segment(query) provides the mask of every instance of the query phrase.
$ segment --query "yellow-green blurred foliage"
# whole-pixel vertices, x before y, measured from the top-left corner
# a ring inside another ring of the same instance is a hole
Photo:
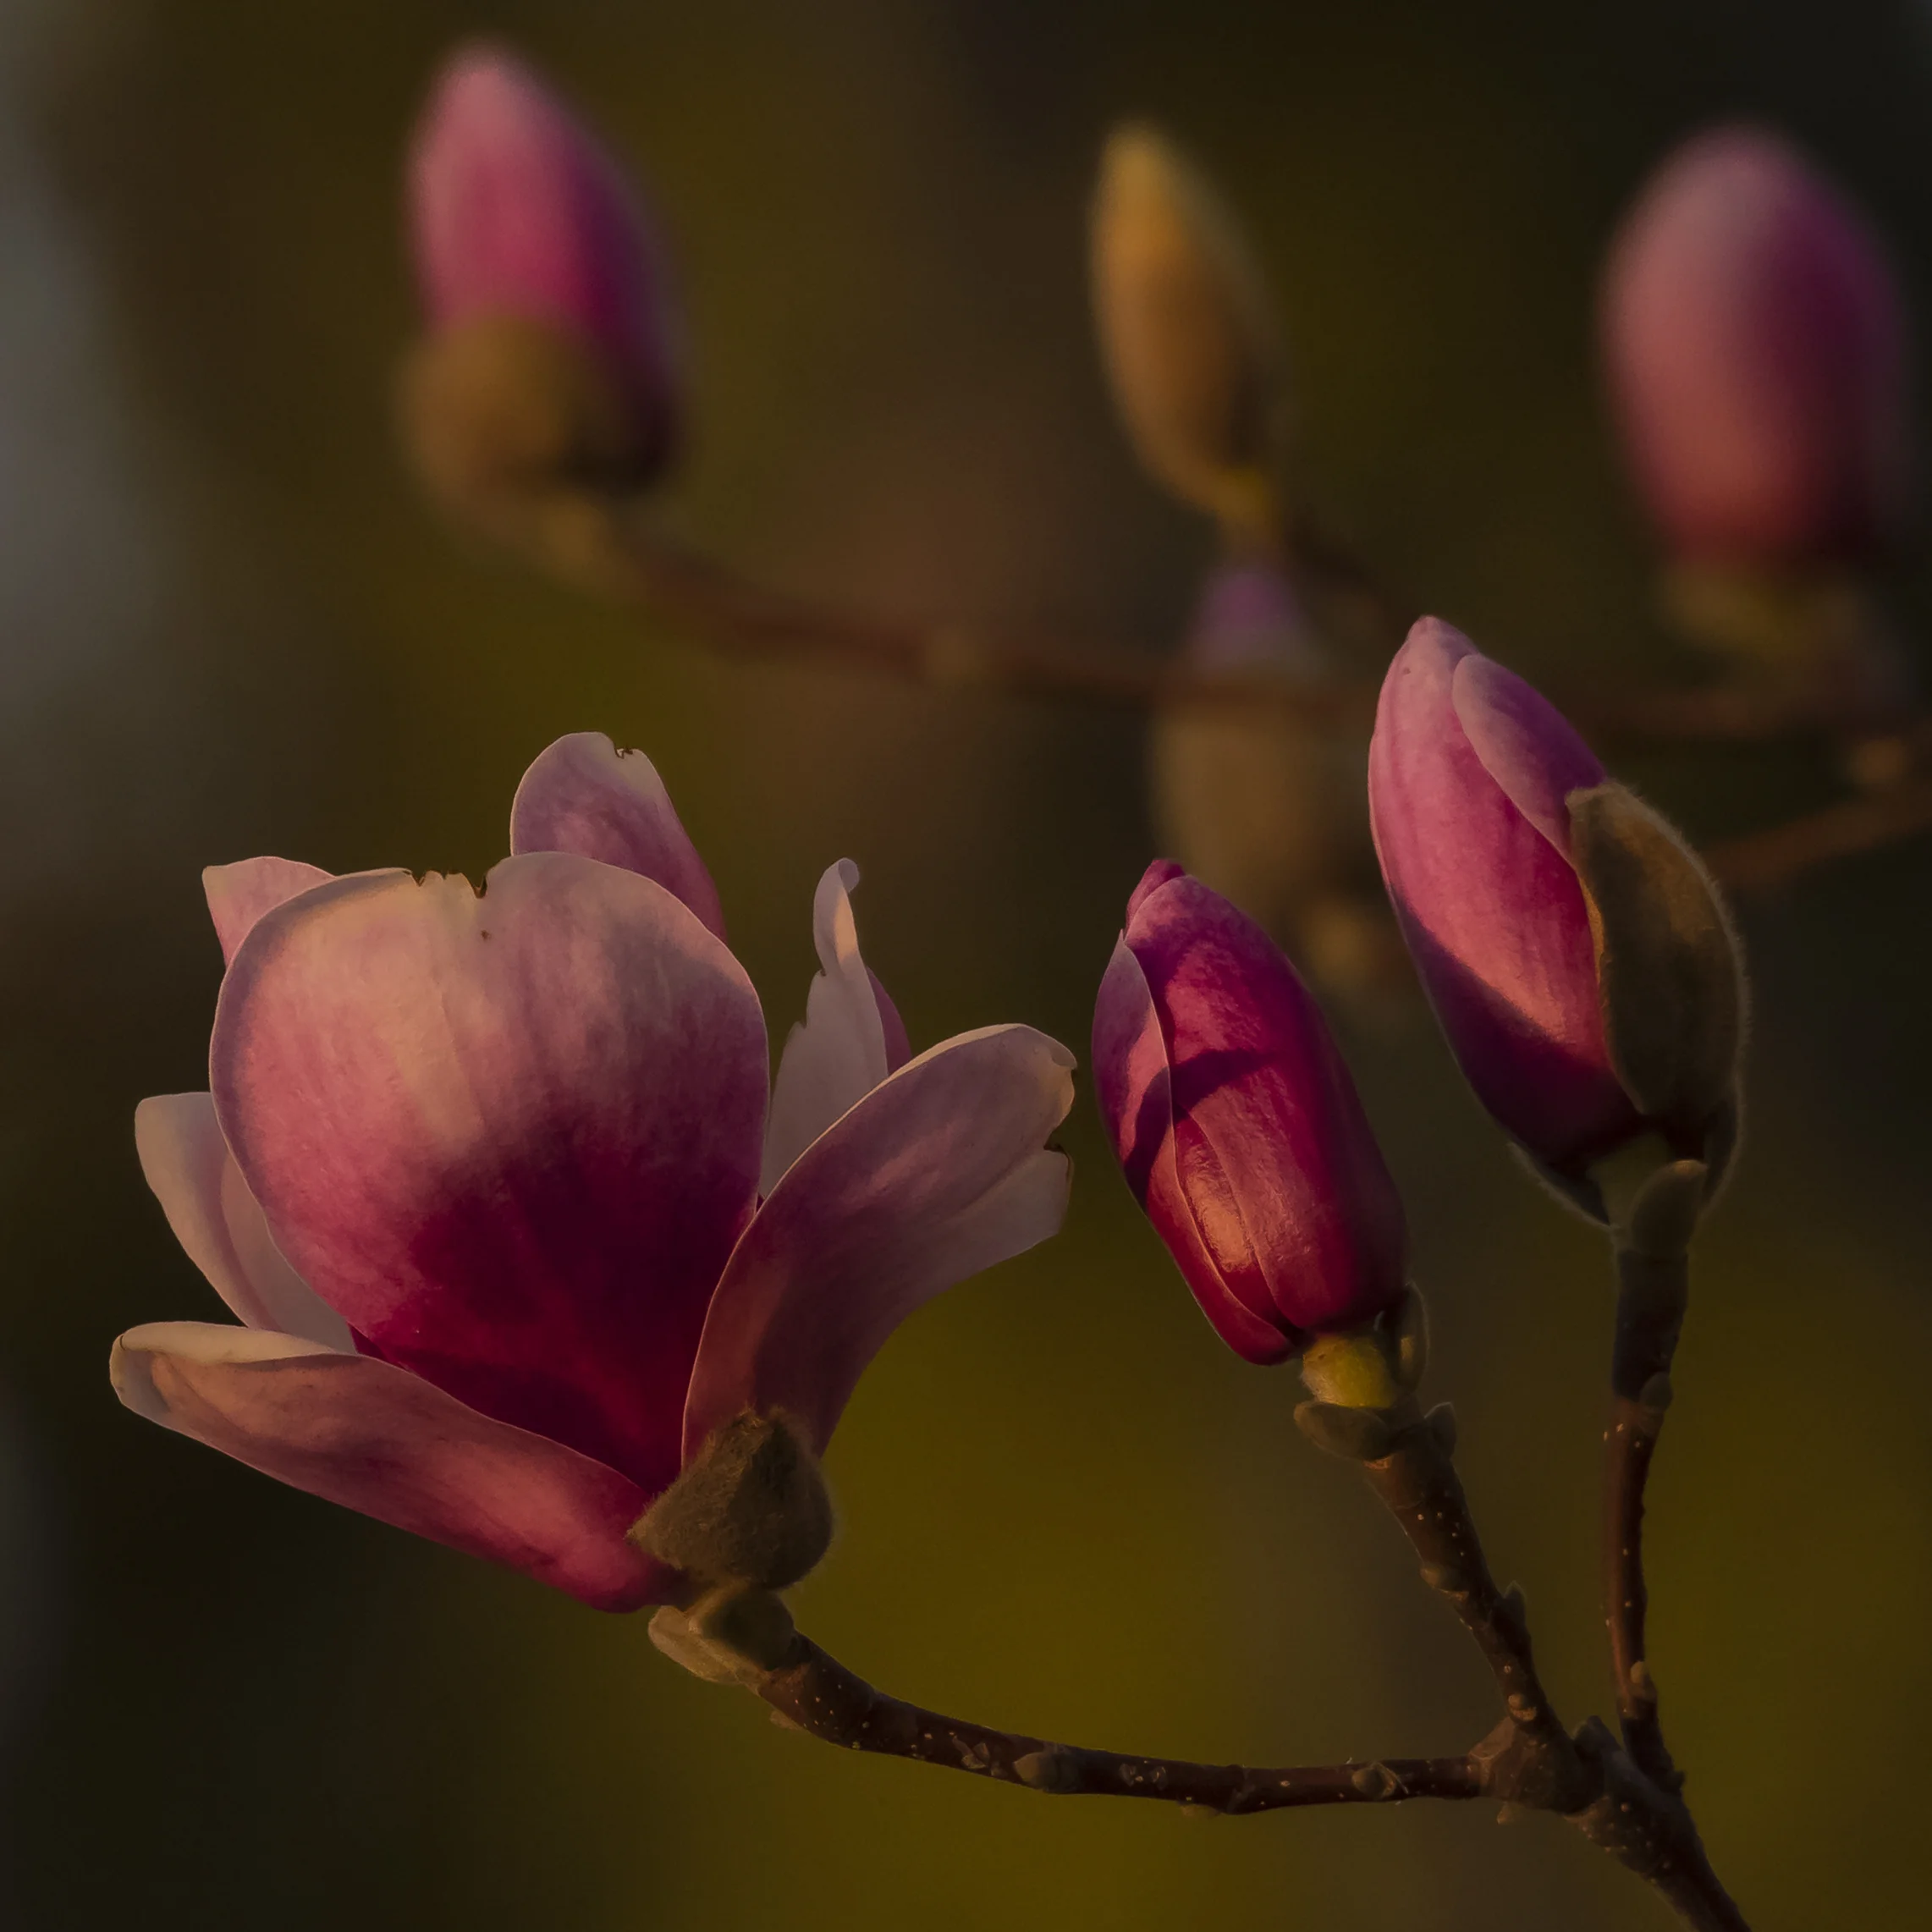
[[[1744,108],[1807,140],[1876,211],[1932,313],[1932,33],[1895,0],[1646,0],[1611,10],[1519,0],[38,0],[0,23],[0,1633],[7,1801],[0,1918],[25,1928],[528,1929],[1399,1927],[1609,1929],[1664,1923],[1635,1883],[1547,1819],[1500,1830],[1474,1806],[1197,1823],[1157,1807],[1044,1798],[781,1735],[752,1700],[685,1680],[619,1621],[292,1493],[120,1412],[103,1374],[109,1337],[134,1321],[215,1312],[139,1180],[128,1121],[140,1095],[199,1086],[218,958],[198,901],[199,867],[267,850],[328,864],[483,869],[499,855],[514,779],[553,734],[595,727],[651,751],[710,862],[778,1034],[802,1010],[817,872],[854,856],[867,946],[920,1040],[1022,1018],[1083,1047],[1092,994],[1148,843],[1132,721],[721,664],[453,540],[416,503],[389,447],[388,382],[411,321],[395,187],[400,141],[432,62],[460,35],[509,36],[648,170],[688,278],[700,439],[680,515],[768,577],[883,608],[1168,643],[1186,609],[1205,539],[1138,478],[1109,415],[1085,316],[1083,209],[1101,132],[1126,112],[1171,125],[1251,221],[1295,359],[1298,447],[1312,492],[1420,597],[1534,676],[1662,666],[1643,540],[1604,443],[1588,337],[1596,253],[1620,203],[1660,148],[1702,118]],[[1083,1096],[1069,1134],[1079,1173],[1065,1236],[917,1316],[868,1374],[828,1460],[845,1527],[797,1607],[819,1640],[894,1690],[995,1722],[1124,1748],[1282,1759],[1459,1750],[1490,1721],[1481,1669],[1352,1477],[1292,1430],[1291,1377],[1247,1368],[1214,1342],[1111,1168]],[[1932,1240],[1930,847],[1850,865],[1747,916],[1759,1006],[1748,1153],[1706,1245],[1654,1496],[1654,1661],[1715,1859],[1761,1929],[1918,1922],[1932,1704]],[[1349,1045],[1409,1203],[1438,1335],[1431,1397],[1453,1397],[1496,1566],[1523,1582],[1552,1686],[1572,1718],[1602,1703],[1593,1489],[1609,1298],[1598,1244],[1516,1173],[1423,1022]],[[1704,834],[1808,803],[1824,780],[1796,757],[1737,754],[1629,773]]]

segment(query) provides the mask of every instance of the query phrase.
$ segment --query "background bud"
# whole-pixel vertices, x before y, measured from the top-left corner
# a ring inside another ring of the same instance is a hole
[[[1160,841],[1207,885],[1230,899],[1305,961],[1318,983],[1348,992],[1388,983],[1398,951],[1374,883],[1362,790],[1367,745],[1347,731],[1263,706],[1240,709],[1209,702],[1157,712],[1148,737],[1154,807]],[[1284,574],[1272,564],[1257,561],[1221,565],[1206,580],[1181,661],[1198,674],[1278,680],[1289,687],[1320,688],[1335,673]]]
[[[471,509],[506,484],[636,491],[658,478],[671,459],[679,435],[682,405],[667,272],[652,224],[615,160],[527,69],[500,49],[472,46],[451,58],[436,81],[416,134],[409,173],[409,220],[427,331],[405,379],[405,423],[429,482],[460,509]]]
[[[1127,924],[1101,986],[1093,1035],[1095,1093],[1126,1175],[1215,1329],[1245,1358],[1266,1364],[1294,1354],[1313,1332],[1357,1327],[1399,1302],[1405,1291],[1406,1231],[1401,1203],[1336,1046],[1316,1004],[1280,950],[1253,921],[1169,861],[1152,866],[1129,903]]]
[[[1781,139],[1744,127],[1701,135],[1665,162],[1627,217],[1609,256],[1602,309],[1607,370],[1630,460],[1652,516],[1678,556],[1730,564],[1805,563],[1870,553],[1896,533],[1906,498],[1905,330],[1896,283],[1878,242],[1863,217]]]
[[[1733,1123],[1742,997],[1730,929],[1706,875],[1675,833],[1604,774],[1594,755],[1541,695],[1438,619],[1423,619],[1395,657],[1384,686],[1370,756],[1370,814],[1386,881],[1414,961],[1459,1064],[1483,1104],[1538,1164],[1574,1182],[1604,1156],[1654,1131],[1680,1155],[1719,1159]]]
[[[1238,227],[1204,177],[1168,140],[1145,126],[1117,129],[1104,149],[1092,224],[1093,294],[1101,346],[1118,410],[1142,462],[1153,476],[1181,498],[1218,517],[1232,533],[1252,536],[1270,531],[1274,519],[1273,476],[1281,426],[1276,334],[1259,278]]]

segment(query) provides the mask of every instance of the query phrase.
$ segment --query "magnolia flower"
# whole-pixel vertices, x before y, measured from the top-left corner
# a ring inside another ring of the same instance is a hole
[[[1238,1354],[1256,1363],[1274,1363],[1300,1351],[1313,1334],[1359,1328],[1397,1303],[1406,1290],[1406,1233],[1402,1206],[1324,1016],[1286,959],[1258,925],[1170,861],[1156,861],[1137,887],[1097,1000],[1093,1049],[1096,1096],[1125,1174],[1214,1327]]]
[[[147,1099],[135,1116],[141,1164],[179,1238],[243,1325],[169,1321],[131,1330],[114,1345],[111,1374],[128,1406],[301,1489],[531,1575],[602,1609],[626,1610],[674,1594],[678,1577],[625,1535],[713,1432],[746,1412],[784,1412],[822,1450],[864,1366],[907,1312],[949,1285],[1056,1231],[1065,1208],[1067,1163],[1043,1143],[1071,1104],[1071,1055],[1027,1027],[990,1027],[910,1057],[904,1027],[857,948],[849,861],[825,873],[813,909],[820,971],[768,1095],[766,1032],[757,994],[724,942],[717,894],[647,759],[583,734],[554,743],[527,772],[512,806],[511,851],[478,893],[464,879],[387,870],[339,878],[272,857],[209,870],[207,899],[227,963],[211,1044],[211,1092]]]
[[[1906,329],[1900,294],[1882,248],[1862,215],[1782,140],[1737,126],[1698,135],[1667,160],[1626,221],[1609,258],[1602,303],[1606,361],[1631,461],[1653,516],[1680,555],[1724,564],[1804,562],[1879,548],[1896,531],[1907,482]]]

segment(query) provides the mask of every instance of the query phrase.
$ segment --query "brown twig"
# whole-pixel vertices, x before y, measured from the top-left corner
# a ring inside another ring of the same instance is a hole
[[[1379,1759],[1361,1764],[1268,1768],[1203,1764],[1070,1747],[944,1715],[880,1693],[801,1634],[794,1636],[790,1653],[776,1667],[749,1679],[749,1686],[784,1723],[840,1748],[896,1756],[1051,1793],[1107,1795],[1158,1800],[1232,1816],[1320,1805],[1393,1803],[1414,1797],[1470,1800],[1483,1794],[1478,1767],[1470,1757]]]
[[[769,1588],[725,1582],[654,1616],[650,1632],[658,1647],[696,1676],[751,1689],[783,1723],[834,1746],[907,1759],[1054,1794],[1103,1795],[1158,1800],[1230,1816],[1329,1804],[1385,1804],[1419,1797],[1464,1800],[1478,1797],[1555,1812],[1660,1891],[1698,1932],[1748,1932],[1711,1869],[1676,1789],[1660,1786],[1596,1720],[1573,1738],[1563,1730],[1535,1671],[1520,1592],[1495,1587],[1453,1464],[1446,1411],[1425,1421],[1406,1396],[1396,1409],[1371,1412],[1339,1439],[1320,1420],[1342,1413],[1319,1401],[1296,1412],[1316,1440],[1352,1439],[1365,1448],[1338,1450],[1357,1460],[1423,1560],[1424,1578],[1452,1604],[1489,1663],[1505,1703],[1505,1715],[1488,1737],[1459,1757],[1262,1768],[1129,1755],[1060,1743],[953,1718],[882,1693],[796,1631],[782,1601]]]
[[[1594,1843],[1652,1885],[1698,1932],[1748,1932],[1745,1919],[1712,1870],[1674,1773],[1662,1782],[1593,1718],[1573,1736],[1565,1731],[1537,1675],[1521,1593],[1495,1586],[1445,1436],[1425,1420],[1400,1429],[1383,1457],[1363,1462],[1364,1472],[1422,1560],[1424,1580],[1447,1599],[1478,1643],[1504,1697],[1505,1716],[1491,1736],[1472,1751],[1487,1796],[1562,1814]]]
[[[1588,1767],[1557,1716],[1536,1672],[1521,1592],[1499,1589],[1488,1565],[1463,1488],[1449,1450],[1428,1422],[1417,1422],[1398,1432],[1386,1456],[1362,1463],[1365,1476],[1416,1551],[1425,1582],[1445,1599],[1472,1636],[1493,1673],[1506,1712],[1503,1724],[1478,1752],[1485,1757],[1492,1793],[1511,1802],[1569,1814],[1587,1803],[1596,1790]]]

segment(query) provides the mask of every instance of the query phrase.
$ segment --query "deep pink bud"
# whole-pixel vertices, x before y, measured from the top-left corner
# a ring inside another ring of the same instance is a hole
[[[1100,988],[1093,1034],[1095,1086],[1103,1115],[1127,1178],[1215,1329],[1238,1353],[1258,1364],[1278,1362],[1302,1349],[1313,1332],[1355,1328],[1396,1302],[1406,1288],[1406,1230],[1400,1201],[1325,1020],[1290,963],[1258,925],[1168,861],[1150,867],[1129,903],[1127,923]]]
[[[1717,563],[1772,564],[1844,558],[1881,548],[1896,530],[1907,491],[1904,322],[1896,282],[1879,241],[1862,216],[1781,139],[1748,128],[1723,128],[1694,139],[1665,162],[1626,220],[1610,254],[1601,309],[1607,368],[1632,465],[1651,514],[1673,549],[1684,557]]]
[[[1435,618],[1418,621],[1391,664],[1381,693],[1368,767],[1373,828],[1386,884],[1420,976],[1461,1067],[1484,1105],[1510,1134],[1549,1167],[1571,1173],[1641,1130],[1637,1109],[1611,1068],[1586,898],[1571,857],[1568,795],[1605,782],[1604,768],[1563,717],[1524,680],[1480,654],[1465,636]]]
[[[451,57],[435,84],[416,134],[410,172],[410,211],[416,260],[427,316],[433,332],[483,316],[509,316],[554,328],[591,351],[632,415],[632,441],[641,465],[662,466],[675,443],[681,411],[675,326],[663,249],[636,189],[608,151],[526,67],[500,48],[472,44]]]

